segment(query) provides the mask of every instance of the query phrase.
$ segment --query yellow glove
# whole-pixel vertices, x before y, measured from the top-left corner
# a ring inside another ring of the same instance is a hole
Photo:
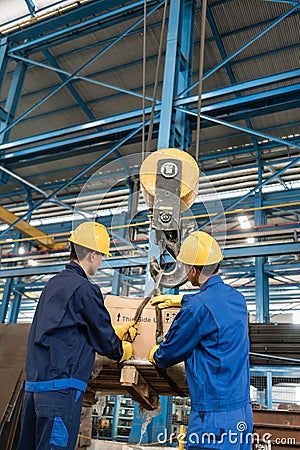
[[[133,321],[129,323],[122,326],[115,326],[113,327],[118,337],[122,340],[126,340],[129,342],[133,342],[137,334],[137,329],[136,322]]]
[[[150,302],[151,305],[157,305],[159,309],[164,309],[170,307],[179,307],[179,309],[182,305],[182,300],[183,294],[176,295],[170,294],[162,294],[164,295],[159,295],[152,298]]]
[[[132,356],[132,352],[133,352],[132,348],[132,344],[130,342],[126,341],[122,341],[123,354],[122,357],[119,362],[121,363],[122,362],[126,360],[129,360]]]
[[[155,347],[154,345],[150,351],[148,358],[148,359],[152,364],[156,364],[154,357],[154,354],[159,347],[159,345],[155,345]]]

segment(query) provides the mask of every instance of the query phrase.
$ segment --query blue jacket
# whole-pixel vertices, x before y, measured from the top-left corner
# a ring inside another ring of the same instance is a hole
[[[208,279],[196,294],[184,295],[181,308],[159,348],[154,355],[158,367],[163,368],[185,361],[187,380],[190,392],[192,409],[198,411],[230,411],[246,405],[250,400],[249,342],[248,333],[248,315],[244,296],[235,289],[223,282],[220,276],[216,275]]]
[[[95,352],[115,360],[120,360],[123,354],[121,340],[117,337],[111,324],[110,316],[104,305],[104,301],[99,287],[88,280],[86,274],[79,264],[72,262],[66,265],[66,269],[49,280],[42,292],[31,327],[28,342],[26,369],[27,381],[32,382],[57,379],[74,378],[87,383],[94,363]]]

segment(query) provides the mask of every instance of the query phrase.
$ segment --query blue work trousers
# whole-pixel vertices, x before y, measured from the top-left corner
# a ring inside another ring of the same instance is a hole
[[[79,429],[83,395],[80,390],[70,388],[58,391],[38,392],[25,392],[21,420],[21,431],[18,450],[74,450],[76,443]]]
[[[253,428],[252,409],[250,404],[246,406],[235,410],[229,411],[205,412],[191,411],[186,443],[186,450],[202,450],[206,449],[217,450],[251,450],[252,446],[252,432]]]

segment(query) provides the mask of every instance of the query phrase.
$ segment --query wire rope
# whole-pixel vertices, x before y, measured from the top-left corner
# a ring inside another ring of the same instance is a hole
[[[195,158],[198,164],[199,151],[200,143],[200,126],[201,118],[200,120],[201,108],[201,103],[202,91],[203,79],[204,57],[205,35],[206,14],[207,4],[207,0],[203,0],[202,3],[201,27],[200,47],[199,52],[199,68],[198,91],[198,96],[197,115],[197,119],[196,142],[196,147]]]

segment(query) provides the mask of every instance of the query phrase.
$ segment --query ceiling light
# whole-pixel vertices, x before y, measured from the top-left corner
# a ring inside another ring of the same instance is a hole
[[[247,243],[252,244],[255,242],[255,238],[251,237],[247,239]]]
[[[38,264],[36,260],[29,259],[28,261],[28,265],[32,266],[36,266]]]
[[[251,227],[251,225],[247,216],[243,215],[244,216],[240,216],[239,215],[238,220],[242,229],[250,229]]]
[[[25,251],[24,247],[20,247],[18,251],[19,254],[22,255],[26,252]]]

